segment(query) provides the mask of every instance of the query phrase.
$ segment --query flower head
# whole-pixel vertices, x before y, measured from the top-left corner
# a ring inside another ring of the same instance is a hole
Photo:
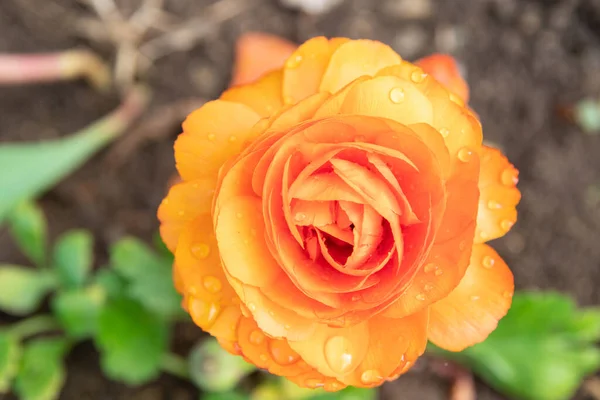
[[[515,207],[521,195],[515,187],[517,172],[500,152],[482,145],[481,123],[464,103],[465,93],[451,92],[423,68],[406,61],[387,46],[376,41],[316,38],[302,44],[283,67],[248,85],[234,87],[189,115],[174,148],[177,168],[183,182],[173,186],[158,211],[163,239],[175,255],[174,279],[185,300],[184,305],[198,326],[218,338],[223,348],[304,387],[323,387],[334,392],[348,385],[370,387],[404,374],[424,351],[428,339],[443,348],[456,351],[484,340],[509,308],[513,291],[513,275],[497,253],[483,242],[506,234],[516,219]]]

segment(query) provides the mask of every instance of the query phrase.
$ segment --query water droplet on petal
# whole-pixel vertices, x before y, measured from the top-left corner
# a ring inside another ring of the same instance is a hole
[[[441,276],[443,273],[444,272],[440,269],[436,269],[435,273],[433,273],[437,276]]]
[[[182,217],[183,216],[185,215],[185,211],[181,210],[178,211],[178,216]]]
[[[207,276],[203,278],[203,285],[206,290],[211,293],[219,293],[222,288],[222,282],[217,277],[211,276]]]
[[[265,354],[261,354],[259,357],[261,361],[265,362],[268,361],[268,356]]]
[[[497,209],[501,209],[503,207],[502,204],[496,201],[492,200],[490,200],[487,205],[488,209],[493,210]]]
[[[311,379],[307,379],[305,382],[306,387],[313,389],[317,388],[322,387],[324,386],[324,382],[322,380],[314,378],[309,378]]]
[[[516,170],[515,170],[511,168],[507,168],[502,172],[501,177],[501,181],[503,185],[512,187],[518,183],[518,176]]]
[[[449,136],[450,132],[450,130],[446,128],[442,128],[441,130],[440,128],[440,134],[445,138]]]
[[[490,256],[485,256],[482,261],[482,263],[483,267],[489,269],[493,267],[495,262],[495,260]]]
[[[461,241],[459,244],[459,250],[463,251],[464,250],[466,249],[466,243],[465,241]]]
[[[501,228],[506,231],[510,230],[511,228],[514,224],[515,223],[509,220],[503,220],[501,223]]]
[[[425,284],[423,288],[424,291],[427,292],[431,292],[429,291],[433,290],[434,286],[431,284]]]
[[[249,341],[253,344],[258,346],[260,345],[264,342],[265,338],[265,337],[264,333],[259,330],[255,330],[250,333]]]
[[[326,362],[334,372],[340,374],[345,374],[352,370],[355,366],[353,355],[353,343],[344,336],[335,336],[327,340],[324,349]]]
[[[513,297],[513,293],[508,291],[506,291],[503,293],[503,297],[507,298],[511,298]]]
[[[411,75],[411,80],[415,83],[419,83],[423,82],[428,75],[428,74],[423,71],[423,70],[418,69],[414,71],[413,71]]]
[[[306,218],[306,214],[302,213],[297,213],[295,216],[295,220],[298,221],[302,221]]]
[[[296,54],[288,59],[285,66],[286,66],[286,68],[292,69],[296,68],[300,65],[303,60],[303,56],[300,54]]]
[[[460,149],[458,153],[458,159],[463,162],[468,162],[471,160],[473,153],[469,148],[465,147],[461,149]]]
[[[372,384],[380,382],[383,378],[380,372],[376,370],[368,370],[364,372],[363,372],[361,376],[361,382],[365,384]]]
[[[490,236],[484,231],[480,231],[479,235],[482,240],[488,240],[486,239]]]
[[[403,89],[401,88],[394,88],[389,92],[389,97],[390,99],[393,103],[398,104],[403,102],[405,98],[405,93]]]
[[[295,102],[293,97],[289,96],[285,96],[284,99],[284,104],[293,104]]]
[[[192,245],[191,250],[192,254],[197,258],[199,259],[203,259],[207,258],[210,253],[210,248],[207,244],[203,243],[199,243]]]
[[[230,141],[228,142],[235,142],[237,139],[237,137],[233,135],[231,135],[228,140]]]
[[[430,263],[424,266],[424,272],[429,273],[434,271],[438,269],[437,265],[433,264],[434,263]]]
[[[416,299],[420,301],[424,301],[426,298],[424,294],[420,293],[416,295]]]
[[[360,300],[361,299],[361,295],[354,295],[351,297],[351,301],[355,302],[356,301]]]
[[[249,303],[248,305],[248,309],[249,308],[251,312],[255,312],[256,310],[256,305],[253,303]]]
[[[209,133],[207,136],[210,141],[214,141],[216,137],[217,136],[213,133]]]
[[[236,217],[239,219],[240,219],[244,216],[243,215],[241,212],[237,212],[239,213],[236,213]]]
[[[290,365],[298,361],[300,358],[298,354],[290,348],[289,344],[284,340],[271,340],[269,343],[269,350],[274,360],[277,364],[285,366]]]
[[[188,308],[189,312],[192,317],[193,321],[199,326],[204,329],[209,328],[215,321],[221,310],[220,304],[212,302],[208,302],[202,299],[191,297],[188,302]]]
[[[470,298],[471,301],[476,301],[480,299],[480,296],[476,295],[472,295]]]

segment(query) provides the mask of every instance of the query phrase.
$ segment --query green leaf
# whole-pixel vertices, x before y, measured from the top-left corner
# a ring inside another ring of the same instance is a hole
[[[149,98],[149,93],[145,88],[135,87],[127,96],[121,106],[110,114],[79,131],[73,134],[56,139],[47,141],[23,143],[0,143],[0,173],[0,187],[2,191],[0,198],[0,221],[8,211],[21,201],[32,198],[50,188],[84,163],[96,152],[118,136],[143,110]]]
[[[96,285],[81,289],[74,289],[67,291],[58,293],[54,298],[51,305],[53,312],[64,330],[67,334],[76,339],[81,339],[86,338],[95,333],[97,327],[98,317],[100,310],[106,299],[106,293],[101,286]]]
[[[172,260],[159,256],[142,242],[134,238],[124,238],[115,244],[110,251],[111,266],[129,282],[128,294],[137,300],[150,310],[166,318],[174,318],[183,314],[181,306],[181,297],[175,290],[172,279]]]
[[[323,392],[306,398],[306,400],[375,400],[376,396],[376,390],[372,389],[367,389],[351,387],[348,387],[340,391],[331,393],[329,392]]]
[[[14,336],[4,332],[0,332],[0,394],[7,393],[10,389],[11,384],[18,371],[22,351],[20,341]]]
[[[58,398],[66,377],[66,372],[63,363],[63,358],[68,347],[66,339],[60,338],[46,338],[33,340],[26,345],[23,354],[20,368],[17,375],[14,387],[15,391],[22,400],[53,400]]]
[[[38,308],[44,297],[54,286],[54,280],[52,276],[45,271],[37,270],[30,268],[11,265],[0,265],[0,309],[10,314],[21,316],[26,315],[34,311]]]
[[[15,240],[21,251],[33,262],[39,266],[43,266],[46,261],[47,227],[45,215],[42,210],[36,203],[29,201],[23,201],[11,210],[8,216],[9,228],[12,236]],[[9,188],[3,189],[3,192]]]
[[[109,301],[100,313],[95,342],[101,354],[101,365],[106,375],[113,379],[133,385],[142,384],[154,378],[159,374],[161,360],[167,349],[168,332],[166,324],[157,316],[144,309],[140,304],[133,300],[125,298]]]
[[[116,298],[124,296],[127,288],[127,284],[124,279],[113,270],[106,266],[98,269],[94,277],[94,282],[103,288],[108,297]]]
[[[434,352],[467,366],[496,389],[518,399],[529,400],[563,400],[570,399],[585,377],[600,368],[600,350],[594,343],[600,340],[600,309],[578,310],[573,300],[564,295],[556,293],[539,293],[527,292],[514,295],[512,307],[506,317],[500,321],[497,329],[482,343],[469,348],[459,353],[448,352],[431,346]]]
[[[200,396],[200,400],[248,400],[250,397],[247,395],[234,391],[230,391],[228,392],[214,392],[204,393]],[[260,398],[260,400],[269,400],[264,398]],[[277,400],[282,400],[278,398]]]
[[[67,288],[74,288],[82,286],[85,282],[91,269],[93,260],[93,237],[88,231],[80,230],[73,230],[62,235],[57,241],[54,248],[53,258],[54,268],[56,269],[61,285]]]

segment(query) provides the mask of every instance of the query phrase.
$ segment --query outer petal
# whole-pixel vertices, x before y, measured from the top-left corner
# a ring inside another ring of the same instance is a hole
[[[184,180],[189,180],[205,178],[215,179],[219,169],[223,163],[240,152],[247,140],[251,140],[257,132],[250,129],[259,121],[260,116],[246,105],[219,100],[206,103],[206,104],[189,115],[183,124],[183,132],[175,142],[175,157],[178,171]]]
[[[236,44],[236,56],[235,64],[231,86],[242,85],[253,82],[266,73],[273,70],[281,68],[290,55],[297,49],[295,44],[276,36],[262,33],[251,32],[243,35],[239,38]]]
[[[341,380],[346,384],[359,387],[372,387],[380,385],[385,379],[397,377],[398,370],[407,370],[425,350],[427,339],[428,309],[419,312],[401,319],[386,318],[378,315],[368,320],[368,333],[369,341],[367,353],[361,364],[349,375]]]
[[[227,280],[221,265],[217,243],[211,225],[211,217],[209,212],[201,215],[186,226],[181,235],[175,254],[175,273],[180,277],[184,296],[184,304],[196,324],[212,335],[224,340],[235,340],[235,327],[241,315],[239,306],[240,300]]]
[[[206,179],[192,181],[179,183],[172,186],[167,196],[160,204],[157,215],[161,223],[160,228],[161,237],[171,252],[175,251],[179,237],[183,229],[198,216],[203,213],[209,213],[211,209],[211,204],[216,184],[213,180]]]
[[[451,351],[460,351],[467,347],[483,341],[496,327],[498,322],[507,312],[510,307],[514,290],[513,276],[507,265],[489,245],[480,244],[473,247],[470,265],[464,277],[458,286],[450,295],[431,306],[430,321],[428,335],[430,340],[438,346]]]
[[[415,64],[421,67],[424,71],[432,76],[449,90],[457,95],[466,103],[468,103],[469,97],[469,87],[461,75],[456,61],[452,56],[441,54],[434,54],[418,60]]]
[[[281,91],[282,87],[282,73],[280,69],[267,74],[254,83],[242,86],[233,87],[225,92],[220,96],[221,100],[235,102],[247,105],[262,117],[270,117],[283,106]]]
[[[335,39],[329,40],[324,37],[316,37],[302,44],[286,62],[284,70],[283,95],[286,103],[295,103],[302,100],[307,97],[319,92],[319,87],[326,69],[329,64],[331,56],[338,47],[348,41],[348,39]]]
[[[373,76],[381,69],[392,65],[399,64],[402,60],[400,56],[388,46],[379,42],[367,40],[354,40],[341,45],[333,54],[321,82],[320,91],[327,91],[331,93],[335,93],[354,80],[364,75]]]
[[[516,207],[521,197],[520,191],[516,187],[518,180],[518,172],[505,156],[498,150],[494,148],[482,146],[481,169],[479,181],[480,197],[475,238],[475,243],[482,243],[505,235],[517,220],[517,212]]]

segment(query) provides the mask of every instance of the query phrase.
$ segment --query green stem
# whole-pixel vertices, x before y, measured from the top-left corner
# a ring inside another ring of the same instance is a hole
[[[179,355],[172,353],[168,353],[163,356],[161,367],[163,371],[170,374],[185,380],[189,380],[190,378],[187,360]]]
[[[18,337],[23,338],[36,335],[41,333],[60,329],[60,326],[52,316],[48,315],[40,315],[38,316],[30,317],[11,326],[8,330],[10,333]]]

